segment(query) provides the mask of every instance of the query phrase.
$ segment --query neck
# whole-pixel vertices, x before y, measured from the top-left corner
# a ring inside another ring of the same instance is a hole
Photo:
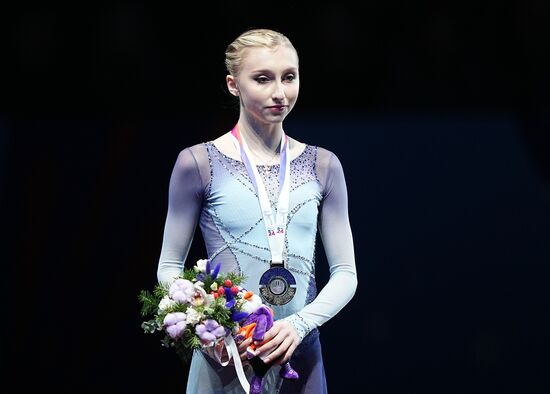
[[[280,152],[281,135],[283,131],[281,123],[266,126],[252,125],[239,119],[238,126],[240,132],[243,136],[249,149],[259,156],[272,156]]]

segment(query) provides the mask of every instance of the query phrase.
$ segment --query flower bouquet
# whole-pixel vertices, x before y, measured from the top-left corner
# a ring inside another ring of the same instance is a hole
[[[258,296],[240,286],[245,277],[234,273],[220,274],[220,263],[212,267],[211,261],[201,258],[192,269],[186,269],[170,284],[157,283],[152,292],[145,290],[140,291],[139,298],[142,306],[141,315],[149,319],[141,324],[145,333],[162,333],[161,343],[164,347],[173,348],[183,361],[188,361],[195,350],[203,350],[223,366],[228,365],[232,358],[240,382],[247,393],[260,393],[262,386],[262,380],[270,365],[265,365],[256,354],[253,347],[247,350],[247,356],[254,371],[254,375],[251,388],[244,372],[235,340],[239,341],[252,336],[255,341],[262,340],[265,333],[273,324],[273,312],[263,304]],[[281,369],[281,376],[288,379],[298,379],[298,375],[287,362]]]

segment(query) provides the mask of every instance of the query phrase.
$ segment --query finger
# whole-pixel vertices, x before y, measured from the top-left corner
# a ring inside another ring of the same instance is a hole
[[[269,342],[265,342],[260,346],[256,346],[256,351],[254,352],[258,355],[263,353],[268,354],[270,353],[280,345],[284,339],[283,337],[279,336],[272,338]]]
[[[280,357],[284,355],[288,349],[292,344],[292,340],[290,337],[286,337],[284,341],[282,341],[280,345],[278,347],[265,357],[262,358],[265,363],[268,363],[278,359]]]
[[[270,330],[266,332],[264,340],[260,343],[255,342],[257,348],[259,348],[267,343],[280,344],[284,339],[292,336],[292,332],[281,325],[274,326]]]
[[[241,351],[239,351],[240,357],[242,360],[246,360],[250,359],[251,355],[251,352],[254,356],[255,355],[257,354],[254,348],[249,347]]]
[[[238,350],[240,357],[243,360],[247,360],[250,358],[251,352],[254,352],[255,350],[256,349],[252,346],[248,346],[241,349],[240,347]]]
[[[260,346],[270,341],[279,334],[280,330],[280,326],[278,325],[274,325],[265,333],[263,341],[257,341],[254,343],[258,346]]]
[[[295,350],[297,346],[294,342],[287,350],[283,356],[277,360],[275,362],[280,365],[281,365],[289,361]]]
[[[252,338],[247,338],[238,345],[238,349],[240,353],[241,352],[245,351],[247,347],[249,347],[252,343]]]

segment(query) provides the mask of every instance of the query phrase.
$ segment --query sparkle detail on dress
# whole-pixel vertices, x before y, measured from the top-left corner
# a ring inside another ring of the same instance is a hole
[[[295,327],[297,332],[300,337],[302,341],[305,337],[311,330],[306,321],[301,317],[299,313],[296,313],[284,319],[290,323]],[[309,327],[307,331],[302,328],[301,329],[302,325]],[[299,320],[301,324],[294,324],[295,320]]]
[[[210,206],[210,214],[219,234],[226,240],[226,244],[220,247],[211,254],[210,258],[212,259],[224,250],[229,249],[234,257],[239,272],[242,268],[235,253],[263,262],[268,268],[270,260],[262,258],[252,252],[253,249],[269,252],[268,248],[255,244],[243,239],[258,226],[263,226],[263,219],[259,218],[254,224],[238,234],[234,234],[222,220],[215,206]],[[204,143],[207,149],[210,168],[210,181],[206,189],[206,200],[211,195],[213,182],[215,177],[214,164],[226,171],[230,177],[238,182],[257,198],[259,198],[251,182],[244,163],[221,152],[212,141]],[[317,146],[306,145],[305,149],[296,157],[290,160],[291,166],[291,193],[309,182],[319,182],[316,174],[315,163],[317,156]],[[309,278],[306,299],[306,303],[310,302],[316,297],[315,274],[315,251],[313,250],[310,256],[305,256],[294,253],[288,253],[288,269],[292,272]],[[272,164],[267,172],[263,165],[257,165],[258,171],[264,181],[272,207],[276,207],[276,202],[278,198],[280,164]],[[317,204],[318,200],[314,198],[308,198],[292,208],[288,215],[287,230],[295,214],[308,204]],[[288,238],[285,237],[285,249],[288,250]]]
[[[223,270],[242,273],[253,272],[252,279],[270,267],[270,252],[267,242],[262,214],[256,205],[258,196],[244,163],[221,152],[211,140],[204,143],[207,152],[210,169],[210,180],[205,182],[201,222],[204,227],[209,259],[219,255]],[[294,302],[275,312],[294,326],[301,340],[301,345],[295,350],[298,355],[302,347],[318,336],[318,329],[308,324],[299,311],[314,300],[317,295],[315,276],[315,249],[317,226],[317,216],[323,196],[324,189],[316,173],[317,147],[306,144],[305,149],[296,157],[290,160],[291,185],[291,203],[285,233],[285,261],[288,269],[296,278],[300,286],[300,295],[296,297]],[[272,207],[276,209],[279,190],[279,182],[280,164],[274,164],[267,167],[261,165],[256,166],[263,181]],[[276,394],[281,389],[282,379],[275,379],[270,386]],[[253,279],[245,286],[255,286],[257,282]]]
[[[316,159],[317,146],[306,145],[306,148],[296,157],[291,160],[291,170],[293,169],[291,181],[291,191],[299,187],[307,182],[317,180],[315,169],[315,162],[311,163]],[[209,152],[215,151],[215,156],[224,167],[233,175],[239,174],[238,180],[257,196],[256,192],[248,179],[248,174],[243,162],[227,155],[220,151],[213,142],[208,142]],[[276,206],[276,202],[278,198],[280,163],[266,166],[262,165],[257,165],[258,171],[264,181],[272,206]],[[270,168],[267,172],[264,167]]]

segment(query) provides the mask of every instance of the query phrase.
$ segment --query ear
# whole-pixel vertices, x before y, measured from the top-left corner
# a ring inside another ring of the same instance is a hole
[[[235,77],[232,75],[228,74],[226,77],[226,81],[228,89],[231,94],[235,96],[239,96],[239,91],[236,82]]]

